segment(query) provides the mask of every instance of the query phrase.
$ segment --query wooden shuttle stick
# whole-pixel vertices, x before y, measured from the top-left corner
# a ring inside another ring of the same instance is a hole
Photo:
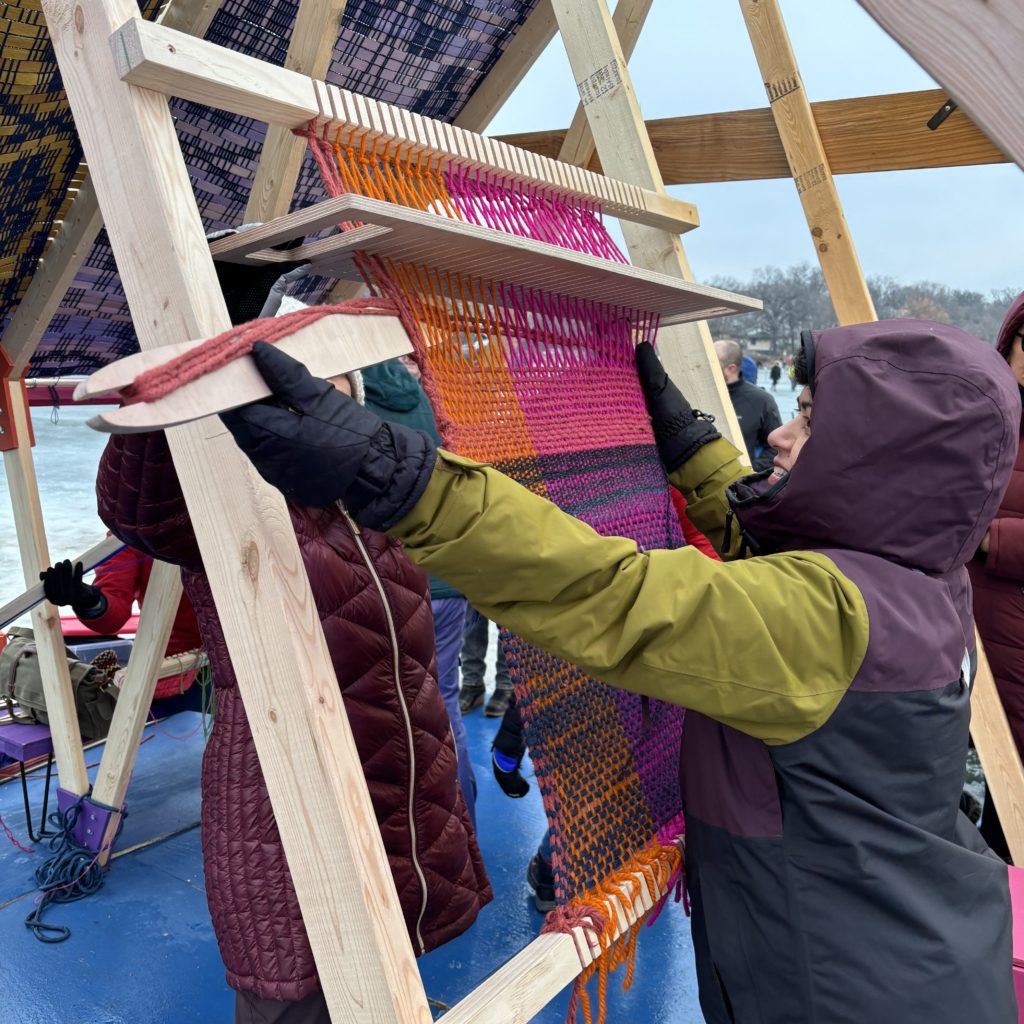
[[[91,418],[87,424],[99,431],[113,433],[143,432],[173,426],[241,406],[268,396],[270,392],[248,354],[181,386],[158,400],[127,405]],[[329,378],[413,351],[407,335],[398,316],[337,313],[305,326],[277,342],[280,348],[305,364],[315,376]],[[82,382],[75,391],[76,401],[99,394],[117,393],[131,385],[142,372],[174,363],[186,353],[207,342],[201,339],[137,353],[104,367]]]

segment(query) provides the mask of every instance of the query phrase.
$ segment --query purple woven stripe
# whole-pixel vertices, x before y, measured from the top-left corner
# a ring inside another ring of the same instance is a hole
[[[536,0],[409,0],[349,0],[327,81],[447,121],[456,116],[535,5]],[[131,321],[107,242],[97,243],[32,362],[32,373],[39,376],[89,372],[138,348],[133,332],[122,328]],[[264,124],[175,100],[172,110],[199,207],[208,231],[240,223],[265,133]],[[278,64],[283,63],[298,0],[226,0],[206,37],[212,41]],[[307,154],[293,204],[296,209],[324,198],[324,191],[312,161]],[[324,282],[308,281],[299,292],[311,297],[323,292]],[[87,332],[81,333],[82,316],[91,319]],[[67,184],[54,199],[59,203]]]

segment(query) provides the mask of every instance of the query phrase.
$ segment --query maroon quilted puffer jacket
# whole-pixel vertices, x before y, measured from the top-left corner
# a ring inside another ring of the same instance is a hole
[[[420,955],[465,931],[492,896],[456,776],[456,756],[447,715],[435,681],[433,628],[426,576],[405,557],[398,543],[383,535],[358,529],[336,513],[291,507],[292,519],[342,693],[413,946]],[[182,579],[197,616],[216,687],[216,715],[202,770],[202,825],[206,886],[213,923],[231,986],[274,1000],[299,1000],[320,986],[245,711],[163,433],[112,437],[101,461],[97,489],[100,518],[126,543],[183,567]]]

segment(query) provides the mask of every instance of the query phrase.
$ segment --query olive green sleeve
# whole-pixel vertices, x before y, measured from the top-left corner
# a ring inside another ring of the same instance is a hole
[[[459,590],[486,616],[610,684],[695,709],[769,743],[791,742],[818,728],[832,713],[859,667],[867,646],[868,618],[862,595],[828,558],[815,553],[789,554],[729,563],[715,562],[693,548],[640,553],[632,540],[604,537],[493,469],[441,452],[426,491],[414,508],[391,532],[402,538],[412,559]]]
[[[688,518],[708,539],[719,553],[726,558],[735,554],[740,542],[740,530],[733,530],[728,551],[723,550],[725,522],[729,506],[726,495],[727,487],[738,479],[751,473],[750,469],[740,461],[741,454],[726,438],[720,438],[701,447],[696,454],[669,475],[669,481],[686,497]]]

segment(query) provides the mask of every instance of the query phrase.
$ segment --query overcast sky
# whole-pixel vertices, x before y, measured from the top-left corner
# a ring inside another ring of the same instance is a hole
[[[1013,164],[989,166],[837,176],[837,186],[865,275],[887,274],[907,283],[926,280],[986,292],[994,288],[1024,289],[1024,176]],[[656,0],[629,67],[645,118],[658,118],[766,106],[764,90],[737,0]],[[703,225],[683,238],[698,281],[723,274],[743,279],[758,267],[816,260],[793,182],[788,179],[672,187],[670,192],[697,205]],[[932,79],[872,21],[855,0],[780,0],[808,96],[813,101],[934,88]],[[495,134],[566,127],[578,100],[563,46],[557,36],[488,130]]]

